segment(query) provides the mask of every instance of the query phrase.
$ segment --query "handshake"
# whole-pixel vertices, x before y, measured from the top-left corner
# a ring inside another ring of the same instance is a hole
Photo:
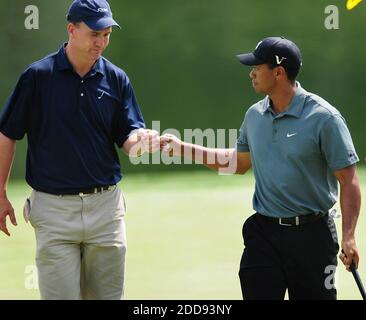
[[[137,150],[136,155],[139,156],[146,152],[153,153],[157,152],[159,150],[163,152],[169,153],[169,156],[180,156],[182,147],[183,146],[183,142],[175,136],[171,134],[164,134],[161,137],[157,131],[150,129],[138,129],[136,132],[136,136],[134,149]]]

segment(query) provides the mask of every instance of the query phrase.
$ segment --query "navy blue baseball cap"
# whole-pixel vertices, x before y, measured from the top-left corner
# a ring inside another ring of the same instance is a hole
[[[238,59],[242,64],[251,66],[255,65],[264,64],[269,64],[275,66],[282,66],[286,69],[299,70],[302,65],[302,58],[300,50],[295,43],[283,37],[269,37],[260,41],[257,45],[253,52],[244,54],[237,55]]]
[[[67,17],[67,21],[72,22],[84,22],[90,29],[98,31],[112,26],[116,26],[120,28],[119,24],[114,20],[112,16],[112,12],[110,6],[106,0],[74,0],[71,5],[68,12]]]

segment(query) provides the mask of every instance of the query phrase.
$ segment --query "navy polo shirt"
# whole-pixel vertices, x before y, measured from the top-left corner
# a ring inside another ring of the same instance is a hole
[[[275,217],[291,217],[313,213],[323,213],[327,211],[335,204],[338,194],[338,184],[333,172],[354,164],[359,161],[348,129],[344,120],[339,111],[322,98],[305,90],[297,83],[297,89],[287,110],[276,115],[268,96],[251,107],[247,111],[241,128],[236,148],[239,152],[250,152],[253,169],[256,180],[253,208],[258,212],[265,215]]]
[[[28,143],[26,170],[26,180],[31,187],[39,191],[55,194],[69,194],[97,186],[116,184],[122,177],[116,146],[121,147],[133,130],[146,127],[136,100],[131,83],[126,73],[103,57],[97,60],[90,72],[82,78],[76,73],[67,58],[63,45],[58,52],[50,55],[30,65],[21,76],[0,118],[0,131],[6,136],[15,140],[21,140],[27,133]]]

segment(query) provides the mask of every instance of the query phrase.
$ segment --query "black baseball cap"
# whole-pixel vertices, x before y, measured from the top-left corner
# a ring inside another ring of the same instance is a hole
[[[237,55],[238,59],[242,64],[250,66],[262,64],[269,64],[275,66],[282,66],[286,69],[289,69],[298,71],[302,65],[302,58],[300,50],[295,43],[292,42],[292,41],[281,36],[282,37],[269,37],[264,39],[259,42],[253,52],[244,54]]]
[[[68,12],[67,17],[67,21],[72,22],[84,22],[90,29],[98,31],[112,26],[116,26],[120,28],[119,24],[114,20],[112,16],[112,12],[109,3],[105,0],[74,0],[71,5]]]

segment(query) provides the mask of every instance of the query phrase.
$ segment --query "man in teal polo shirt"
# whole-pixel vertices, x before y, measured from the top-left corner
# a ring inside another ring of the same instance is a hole
[[[296,79],[302,64],[300,49],[291,41],[282,37],[271,37],[261,40],[252,53],[237,56],[242,64],[253,66],[250,76],[255,92],[266,94],[264,99],[253,105],[246,113],[235,149],[214,149],[186,143],[171,135],[161,137],[161,144],[167,149],[168,142],[175,155],[187,156],[215,170],[243,174],[252,166],[256,181],[253,205],[256,213],[246,220],[243,227],[244,249],[239,274],[244,299],[283,299],[287,289],[290,299],[336,299],[336,289],[329,278],[336,265],[339,248],[335,224],[328,212],[336,202],[338,194],[338,181],[340,185],[340,201],[342,212],[342,253],[340,258],[348,270],[352,261],[358,267],[359,255],[355,240],[355,230],[360,208],[360,192],[355,163],[359,161],[344,119],[338,111],[322,98],[303,89]]]

